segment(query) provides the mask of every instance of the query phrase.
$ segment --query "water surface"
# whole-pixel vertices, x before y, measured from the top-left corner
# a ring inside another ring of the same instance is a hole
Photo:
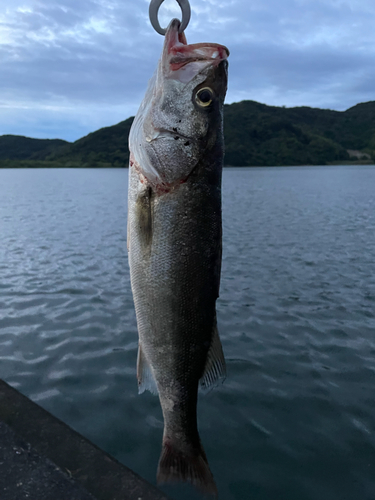
[[[198,411],[201,437],[222,499],[229,500],[375,500],[375,168],[371,166],[284,168],[225,169],[223,187],[224,245],[221,295],[218,301],[218,322],[227,362],[228,377],[223,385],[200,399]],[[154,484],[162,436],[162,418],[158,399],[148,393],[138,396],[136,378],[137,331],[130,287],[126,249],[127,171],[118,169],[2,170],[0,176],[0,377],[37,402]],[[187,486],[163,487],[172,498],[184,500],[201,498]]]

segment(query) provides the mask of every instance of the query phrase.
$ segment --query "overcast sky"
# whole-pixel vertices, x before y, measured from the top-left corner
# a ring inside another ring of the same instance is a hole
[[[0,0],[0,134],[14,134],[40,138],[60,138],[73,141],[99,128],[115,124],[135,114],[160,54],[163,38],[152,29],[148,17],[149,0]],[[186,34],[189,43],[204,42],[219,42],[230,49],[227,103],[248,99],[279,106],[308,106],[344,110],[360,102],[375,100],[375,0],[190,0],[192,15]],[[160,10],[160,24],[166,26],[172,17],[180,17],[180,10],[175,0],[165,0]]]

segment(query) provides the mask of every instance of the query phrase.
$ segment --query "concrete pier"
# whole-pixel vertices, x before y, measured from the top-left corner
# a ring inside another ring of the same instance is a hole
[[[79,434],[0,379],[0,500],[169,500],[163,493]]]

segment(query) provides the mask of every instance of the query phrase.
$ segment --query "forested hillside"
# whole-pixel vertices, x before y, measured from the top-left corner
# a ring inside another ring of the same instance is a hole
[[[343,112],[304,107],[289,108],[269,106],[252,101],[244,101],[224,106],[224,128],[226,151],[225,164],[231,166],[320,165],[343,162],[363,160],[373,162],[375,158],[375,101],[359,104]],[[53,167],[57,166],[76,167],[127,167],[129,158],[128,136],[133,117],[118,124],[98,130],[72,143],[60,140],[41,140],[9,135],[0,136],[0,167],[25,166]]]

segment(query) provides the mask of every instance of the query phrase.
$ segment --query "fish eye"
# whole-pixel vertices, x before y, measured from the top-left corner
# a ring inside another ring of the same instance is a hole
[[[199,89],[195,96],[195,100],[198,105],[202,107],[206,107],[210,105],[212,103],[214,95],[212,90],[208,87],[204,87],[204,88]]]

